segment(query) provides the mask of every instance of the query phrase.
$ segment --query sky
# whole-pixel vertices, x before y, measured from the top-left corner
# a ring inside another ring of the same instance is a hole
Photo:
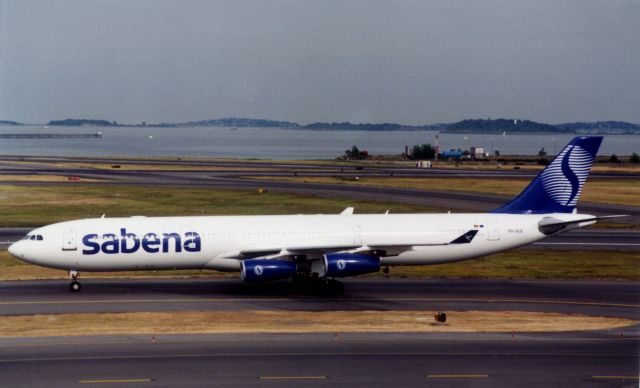
[[[368,0],[231,0],[227,1],[167,0],[76,0],[68,1],[0,0],[0,119],[32,123],[68,118],[91,118],[130,123],[175,122],[237,116],[294,121],[303,124],[319,121],[424,124],[459,121],[468,118],[518,118],[550,123],[577,121],[619,120],[640,123],[640,1],[634,0],[496,0],[390,1]]]

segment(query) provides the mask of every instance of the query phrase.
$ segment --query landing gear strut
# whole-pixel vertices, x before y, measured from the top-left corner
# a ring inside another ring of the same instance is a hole
[[[313,294],[326,295],[340,295],[344,293],[344,284],[337,280],[325,277],[320,277],[312,275],[306,275],[298,274],[293,279],[293,284],[306,292],[309,292]]]
[[[81,289],[81,285],[79,281],[77,280],[79,273],[76,271],[70,271],[69,274],[69,278],[72,280],[69,287],[71,292],[79,292]]]

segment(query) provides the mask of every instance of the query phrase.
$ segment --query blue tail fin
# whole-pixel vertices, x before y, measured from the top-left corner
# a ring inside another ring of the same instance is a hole
[[[559,213],[573,213],[579,197],[603,138],[602,136],[575,137],[555,158],[520,194],[507,204],[493,211],[493,213],[528,214]]]

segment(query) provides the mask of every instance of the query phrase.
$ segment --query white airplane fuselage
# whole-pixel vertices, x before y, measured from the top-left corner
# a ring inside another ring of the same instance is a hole
[[[392,247],[388,255],[380,258],[382,265],[418,265],[444,263],[474,258],[526,245],[548,236],[539,231],[538,223],[546,216],[565,221],[584,219],[592,217],[584,214],[513,215],[509,214],[469,213],[462,214],[303,215],[269,216],[140,217],[87,219],[58,223],[36,229],[29,234],[43,236],[40,241],[22,240],[11,247],[12,254],[27,262],[47,267],[78,271],[106,271],[168,269],[210,269],[224,271],[239,271],[241,260],[239,252],[248,250],[257,252],[282,247],[279,255],[309,253],[307,260],[321,259],[323,251],[344,247],[343,251],[356,251],[368,247]],[[477,234],[468,244],[449,244],[469,230],[477,230]],[[591,221],[574,225],[574,227],[589,225]]]

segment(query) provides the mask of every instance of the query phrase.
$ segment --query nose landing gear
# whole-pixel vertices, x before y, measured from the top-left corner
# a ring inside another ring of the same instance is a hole
[[[79,292],[81,289],[81,285],[79,281],[77,280],[79,273],[76,271],[69,271],[69,278],[72,280],[69,286],[71,292]]]

